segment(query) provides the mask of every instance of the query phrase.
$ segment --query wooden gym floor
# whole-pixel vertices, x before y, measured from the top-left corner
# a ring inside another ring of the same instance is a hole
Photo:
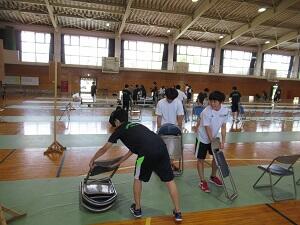
[[[29,148],[25,146],[19,149],[7,148],[2,148],[0,142],[0,181],[9,181],[42,178],[48,178],[78,176],[87,173],[89,160],[100,146],[76,147],[69,148],[64,152],[64,156],[48,157],[43,154],[47,147],[41,148]],[[286,201],[283,202],[245,207],[213,210],[201,212],[191,212],[183,214],[184,220],[181,224],[275,224],[300,224],[300,201]],[[270,142],[234,143],[226,144],[224,152],[231,167],[247,165],[256,165],[269,163],[274,158],[279,155],[299,153],[300,146],[300,142],[296,141],[283,141],[281,142]],[[33,135],[39,135],[39,132],[44,132],[41,122],[31,123],[19,121],[17,122],[5,122],[5,117],[16,117],[20,120],[27,117],[44,116],[53,116],[53,109],[26,108],[28,103],[24,104],[25,99],[13,99],[12,101],[8,100],[6,105],[21,105],[25,107],[21,108],[7,108],[0,113],[0,136],[11,135],[30,135],[31,127]],[[85,128],[87,122],[81,121],[72,121],[73,117],[87,117],[91,116],[96,117],[100,116],[107,117],[113,108],[92,108],[90,109],[78,109],[71,112],[71,121],[77,125],[71,124],[72,128],[67,126],[67,121],[58,122],[58,134],[68,134],[67,130],[76,129],[76,134],[85,133],[88,129],[90,133],[101,134],[105,134],[113,132],[105,119],[95,123],[99,123],[96,128],[92,126]],[[278,125],[278,122],[268,121],[257,122],[255,121],[249,121],[245,123],[239,132],[254,132],[258,130],[263,135],[273,131],[280,132],[293,132],[297,126],[292,122],[286,122]],[[169,217],[157,217],[111,223],[105,223],[108,224],[174,224]],[[195,168],[196,163],[194,155],[194,144],[186,144],[184,147],[184,164],[185,168]],[[123,163],[118,173],[131,173],[134,167],[135,157],[131,157],[130,159]],[[123,146],[115,146],[113,151],[103,157],[110,158],[124,153],[128,150]],[[145,108],[143,111],[143,116],[148,117],[152,117],[152,108]],[[52,122],[48,121],[41,121],[49,124],[46,129],[49,135],[53,134]],[[155,132],[156,126],[155,119],[147,123]],[[191,124],[186,124],[186,132],[190,132]],[[300,177],[300,171],[296,171],[296,178]],[[61,115],[62,111],[57,110],[57,115]]]

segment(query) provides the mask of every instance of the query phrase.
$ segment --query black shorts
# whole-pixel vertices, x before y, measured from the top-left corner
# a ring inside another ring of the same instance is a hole
[[[205,159],[208,151],[210,155],[213,155],[211,147],[211,146],[210,142],[209,144],[205,144],[199,141],[198,142],[198,148],[197,147],[196,145],[196,149],[198,149],[197,151],[196,150],[196,155],[197,159]]]
[[[239,104],[232,104],[231,108],[232,112],[239,112]]]
[[[170,158],[168,153],[166,149],[162,149],[162,152],[156,155],[148,157],[144,156],[139,156],[136,161],[135,168],[134,176],[135,178],[144,182],[148,182],[149,181],[153,171],[154,172],[155,172],[163,182],[167,182],[171,181],[175,178],[174,177],[170,162]]]

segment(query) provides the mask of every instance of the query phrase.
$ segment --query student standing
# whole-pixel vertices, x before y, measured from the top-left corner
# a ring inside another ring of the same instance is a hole
[[[224,148],[225,139],[226,135],[226,124],[228,117],[229,111],[222,104],[225,100],[225,96],[222,92],[214,91],[209,96],[209,104],[202,112],[200,116],[200,125],[198,133],[198,140],[199,140],[196,153],[197,161],[197,169],[200,180],[199,186],[201,190],[208,193],[210,190],[204,175],[204,162],[208,151],[211,156],[212,154],[211,143],[213,139],[219,136],[219,132],[221,129],[221,142],[220,149]],[[211,175],[209,181],[217,186],[223,186],[222,181],[216,176],[217,168],[214,158],[212,161],[212,168]]]
[[[233,88],[232,86],[232,91],[230,95],[231,101],[231,108],[233,119],[233,121],[237,121],[238,116],[239,112],[239,107],[241,95],[239,91],[238,91],[236,86],[234,86]]]
[[[122,95],[123,109],[128,112],[129,110],[130,103],[132,99],[132,95],[129,89],[129,85],[127,84],[125,84],[125,88],[122,91]]]
[[[93,103],[97,102],[96,101],[96,96],[97,88],[95,82],[92,82],[91,91],[91,95],[93,99]]]

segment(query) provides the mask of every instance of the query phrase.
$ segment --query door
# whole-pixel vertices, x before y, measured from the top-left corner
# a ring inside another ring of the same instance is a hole
[[[93,102],[93,100],[91,94],[91,87],[93,82],[97,83],[95,78],[83,77],[81,77],[80,80],[80,95],[82,99],[82,102]]]
[[[275,93],[278,87],[278,84],[276,84],[272,86],[271,100],[273,101],[274,99]]]

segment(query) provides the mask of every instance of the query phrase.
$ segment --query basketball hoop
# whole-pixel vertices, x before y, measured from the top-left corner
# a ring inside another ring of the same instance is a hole
[[[274,83],[278,82],[277,75],[277,71],[274,69],[265,69],[265,76],[268,82],[272,82]]]

